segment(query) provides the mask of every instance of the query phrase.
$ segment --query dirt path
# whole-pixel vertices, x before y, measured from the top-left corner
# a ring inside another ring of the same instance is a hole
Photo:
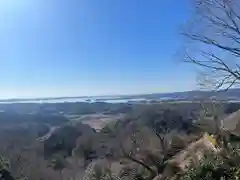
[[[48,125],[50,129],[49,129],[48,133],[45,134],[45,135],[38,138],[37,137],[37,141],[44,141],[48,139],[56,130],[60,128],[60,126],[54,126],[50,127],[50,125]]]

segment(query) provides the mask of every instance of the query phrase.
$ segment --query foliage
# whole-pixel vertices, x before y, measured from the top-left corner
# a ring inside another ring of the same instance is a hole
[[[14,179],[11,174],[9,170],[10,165],[9,161],[8,161],[4,158],[0,156],[0,179],[3,180],[14,180]]]
[[[60,127],[60,128],[51,135],[48,139],[44,141],[44,153],[45,157],[49,157],[55,154],[62,153],[63,155],[70,156],[72,155],[72,151],[76,146],[76,141],[78,137],[88,135],[93,132],[92,128],[91,128],[87,125],[86,125],[79,123],[77,124],[79,125],[68,125]]]
[[[192,131],[193,131],[192,121],[194,117],[194,114],[191,114],[191,109],[187,110],[185,109],[169,107],[169,108],[165,107],[151,106],[148,108],[144,109],[136,114],[133,118],[134,119],[135,119],[140,123],[147,126],[152,129],[153,129],[155,133],[160,134],[164,134],[168,133],[172,131],[183,131],[188,133]]]
[[[49,166],[53,168],[54,170],[59,171],[63,170],[66,166],[67,162],[64,158],[65,157],[63,157],[59,155],[55,155],[51,160]]]
[[[89,137],[80,137],[78,138],[76,143],[76,147],[73,151],[73,153],[75,157],[76,158],[81,157],[79,158],[83,158],[84,162],[84,166],[87,166],[92,160],[97,158],[97,156],[96,152],[93,148],[93,137],[91,136]]]
[[[52,157],[51,162],[50,160],[49,166],[53,168],[54,170],[59,172],[60,178],[61,180],[62,178],[62,173],[63,169],[64,169],[66,168],[68,163],[67,162],[65,158],[63,156],[59,155],[54,155],[54,157]]]
[[[93,180],[91,179],[100,180],[113,180],[118,179],[117,177],[112,174],[110,167],[111,165],[105,160],[98,160],[100,161],[93,162],[89,164],[85,172],[85,177],[84,175],[83,180]]]
[[[198,180],[205,179],[212,180],[225,179],[236,180],[239,176],[240,178],[240,155],[235,149],[231,149],[231,151],[223,154],[214,155],[212,154],[207,155],[204,159],[200,164],[199,166],[186,172],[181,179],[184,180]]]
[[[68,118],[67,120],[64,116],[48,114],[38,113],[34,113],[24,114],[15,112],[11,112],[5,111],[7,112],[0,112],[0,123],[3,125],[9,124],[13,124],[30,123],[37,123],[53,125],[60,125],[64,123],[68,122]]]

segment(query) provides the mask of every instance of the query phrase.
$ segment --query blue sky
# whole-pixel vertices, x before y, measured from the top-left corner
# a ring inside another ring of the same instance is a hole
[[[177,61],[176,52],[180,49],[183,42],[179,33],[180,27],[188,18],[188,7],[187,0],[170,0],[166,1],[154,0],[38,0],[0,0],[0,98],[7,98],[57,96],[97,95],[112,94],[132,94],[158,92],[170,92],[196,89],[195,74],[191,68]]]

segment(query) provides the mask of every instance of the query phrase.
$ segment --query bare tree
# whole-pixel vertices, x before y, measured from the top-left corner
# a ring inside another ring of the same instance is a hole
[[[147,163],[142,160],[138,159],[136,156],[139,152],[140,149],[144,142],[144,138],[142,133],[141,133],[139,128],[137,124],[133,123],[129,123],[122,134],[121,134],[119,147],[124,158],[128,159],[128,160],[141,166],[147,170],[150,174],[150,179],[151,179],[155,176],[157,172]]]
[[[197,65],[204,76],[201,76],[201,83],[203,79],[206,85],[206,81],[212,85],[211,88],[218,89],[223,88],[227,90],[233,86],[236,86],[240,81],[240,33],[240,0],[194,0],[190,2],[194,8],[193,14],[194,20],[188,23],[183,32],[184,36],[189,40],[185,51],[184,61]]]

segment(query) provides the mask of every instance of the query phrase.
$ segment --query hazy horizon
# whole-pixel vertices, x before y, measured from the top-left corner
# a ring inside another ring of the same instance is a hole
[[[161,92],[157,91],[153,92],[133,93],[117,94],[103,94],[85,95],[79,95],[71,96],[73,95],[67,96],[29,96],[11,97],[0,97],[0,100],[6,100],[23,99],[33,99],[56,98],[77,98],[94,97],[110,97],[127,96],[143,95],[152,94],[160,94],[177,93],[181,92],[196,91],[200,89],[188,89],[190,90],[174,91],[167,91]]]

